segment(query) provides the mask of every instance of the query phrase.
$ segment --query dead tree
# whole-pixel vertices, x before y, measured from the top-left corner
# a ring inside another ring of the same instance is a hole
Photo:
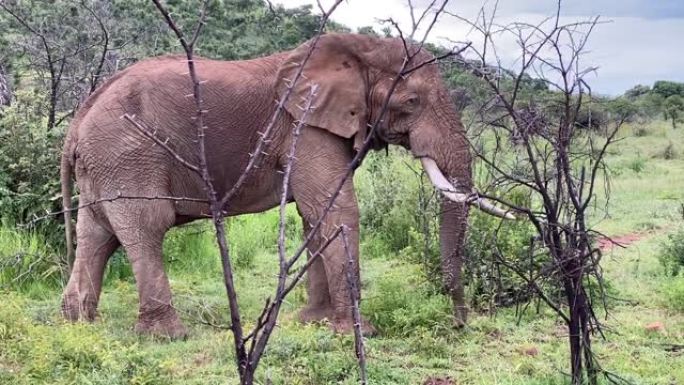
[[[560,1],[556,15],[537,24],[519,22],[501,26],[495,22],[496,5],[490,15],[483,9],[476,20],[469,20],[454,14],[457,19],[470,25],[480,43],[472,46],[464,56],[472,60],[461,60],[458,64],[485,81],[488,91],[488,102],[476,108],[470,123],[470,134],[474,137],[472,149],[491,178],[490,189],[523,191],[530,196],[531,207],[521,207],[502,199],[491,197],[530,220],[537,233],[530,246],[530,258],[548,257],[551,261],[537,271],[531,271],[514,262],[500,258],[501,264],[519,276],[536,296],[554,310],[567,326],[572,384],[579,385],[584,383],[597,384],[599,374],[604,374],[609,381],[618,378],[601,368],[592,350],[592,336],[602,332],[594,307],[595,298],[602,298],[601,252],[594,242],[595,233],[586,222],[596,199],[598,185],[608,180],[604,160],[607,149],[614,141],[623,120],[615,121],[604,135],[588,132],[580,132],[576,125],[582,101],[591,94],[584,76],[595,68],[581,66],[581,61],[589,36],[599,22],[598,18],[566,24],[560,22]],[[522,81],[531,74],[550,85],[551,91],[545,94],[556,101],[558,113],[551,114],[543,106],[545,100],[535,100],[533,96],[523,94]],[[502,38],[517,41],[519,56],[510,64],[515,70],[504,70],[504,60],[497,53]],[[587,284],[590,280],[597,282],[599,287],[598,296],[591,296]],[[515,137],[515,146],[506,138]]]

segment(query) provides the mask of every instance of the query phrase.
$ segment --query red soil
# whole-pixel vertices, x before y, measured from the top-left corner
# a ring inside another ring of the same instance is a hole
[[[604,252],[613,250],[613,248],[618,247],[627,247],[649,235],[649,234],[641,232],[633,232],[635,233],[626,234],[621,236],[609,237],[602,237],[598,239],[598,245],[600,249]]]

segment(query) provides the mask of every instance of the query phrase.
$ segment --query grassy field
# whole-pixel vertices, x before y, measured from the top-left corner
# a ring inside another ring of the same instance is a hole
[[[92,324],[65,324],[58,315],[60,288],[43,285],[40,280],[17,289],[0,289],[0,384],[215,384],[236,383],[230,333],[197,323],[198,318],[228,324],[227,307],[220,275],[220,268],[210,233],[200,233],[189,243],[171,235],[164,246],[169,253],[196,253],[204,256],[170,262],[169,269],[176,304],[191,332],[187,341],[162,341],[136,335],[132,330],[137,311],[137,293],[129,275],[120,280],[111,273],[102,296],[99,321]],[[610,185],[611,198],[608,212],[598,203],[593,219],[598,229],[612,236],[633,235],[635,242],[625,249],[615,248],[605,253],[604,268],[613,296],[605,322],[608,339],[595,341],[595,350],[604,368],[637,384],[684,385],[684,351],[675,351],[684,344],[684,277],[667,277],[657,259],[662,245],[681,226],[684,197],[684,130],[671,130],[664,122],[626,128],[608,158],[613,178]],[[419,266],[387,255],[363,255],[362,260],[364,302],[362,312],[378,326],[381,335],[366,340],[370,384],[420,384],[430,377],[451,377],[457,384],[566,384],[569,364],[564,326],[552,314],[542,309],[541,314],[531,312],[518,319],[512,309],[501,309],[496,315],[474,314],[464,330],[452,330],[449,300],[432,292]],[[295,318],[305,299],[303,286],[290,296],[259,373],[259,384],[353,384],[357,382],[352,337],[333,335],[325,325],[300,325]],[[275,279],[274,249],[259,247],[275,238],[275,212],[236,220],[230,229],[238,260],[237,284],[245,319],[254,320]],[[26,249],[33,253],[48,253],[30,236],[13,234],[6,228],[0,231],[0,256]],[[293,211],[289,217],[295,229],[298,222]]]

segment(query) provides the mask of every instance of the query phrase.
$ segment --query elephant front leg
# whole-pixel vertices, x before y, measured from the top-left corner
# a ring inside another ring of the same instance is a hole
[[[314,231],[311,242],[307,247],[311,253],[316,253],[336,232],[341,225],[348,228],[347,236],[351,255],[358,273],[359,235],[359,212],[351,176],[345,180],[339,193],[330,209],[326,211],[331,198],[342,182],[351,158],[351,148],[345,145],[335,136],[324,131],[312,128],[305,128],[298,144],[296,160],[292,173],[291,190],[307,232]],[[329,318],[332,328],[337,332],[347,333],[353,331],[352,303],[347,276],[348,254],[341,236],[337,236],[320,255],[309,271],[308,283],[309,303],[300,316],[305,320],[319,319],[323,317]],[[371,333],[375,331],[368,323],[364,322],[365,333]],[[358,274],[354,275],[358,281]]]
[[[329,211],[308,247],[311,254],[316,253],[330,238],[334,236],[340,226],[345,226],[349,249],[346,248],[341,234],[337,235],[319,255],[308,271],[308,306],[302,310],[299,318],[303,321],[313,321],[328,318],[334,331],[341,333],[352,333],[354,324],[352,314],[351,293],[347,275],[349,267],[349,255],[351,255],[354,267],[353,276],[356,281],[356,287],[360,288],[358,262],[359,239],[358,224],[358,211],[355,207],[351,208],[340,207]],[[304,214],[304,218],[309,224],[314,225],[318,222],[324,212],[314,211]],[[362,327],[365,334],[374,334],[375,330],[368,322],[364,321]]]

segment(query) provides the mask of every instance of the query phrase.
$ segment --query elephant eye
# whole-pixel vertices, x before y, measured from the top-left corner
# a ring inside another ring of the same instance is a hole
[[[410,95],[405,101],[405,105],[409,107],[414,107],[418,105],[419,103],[419,99],[418,95],[413,94],[415,95]]]

